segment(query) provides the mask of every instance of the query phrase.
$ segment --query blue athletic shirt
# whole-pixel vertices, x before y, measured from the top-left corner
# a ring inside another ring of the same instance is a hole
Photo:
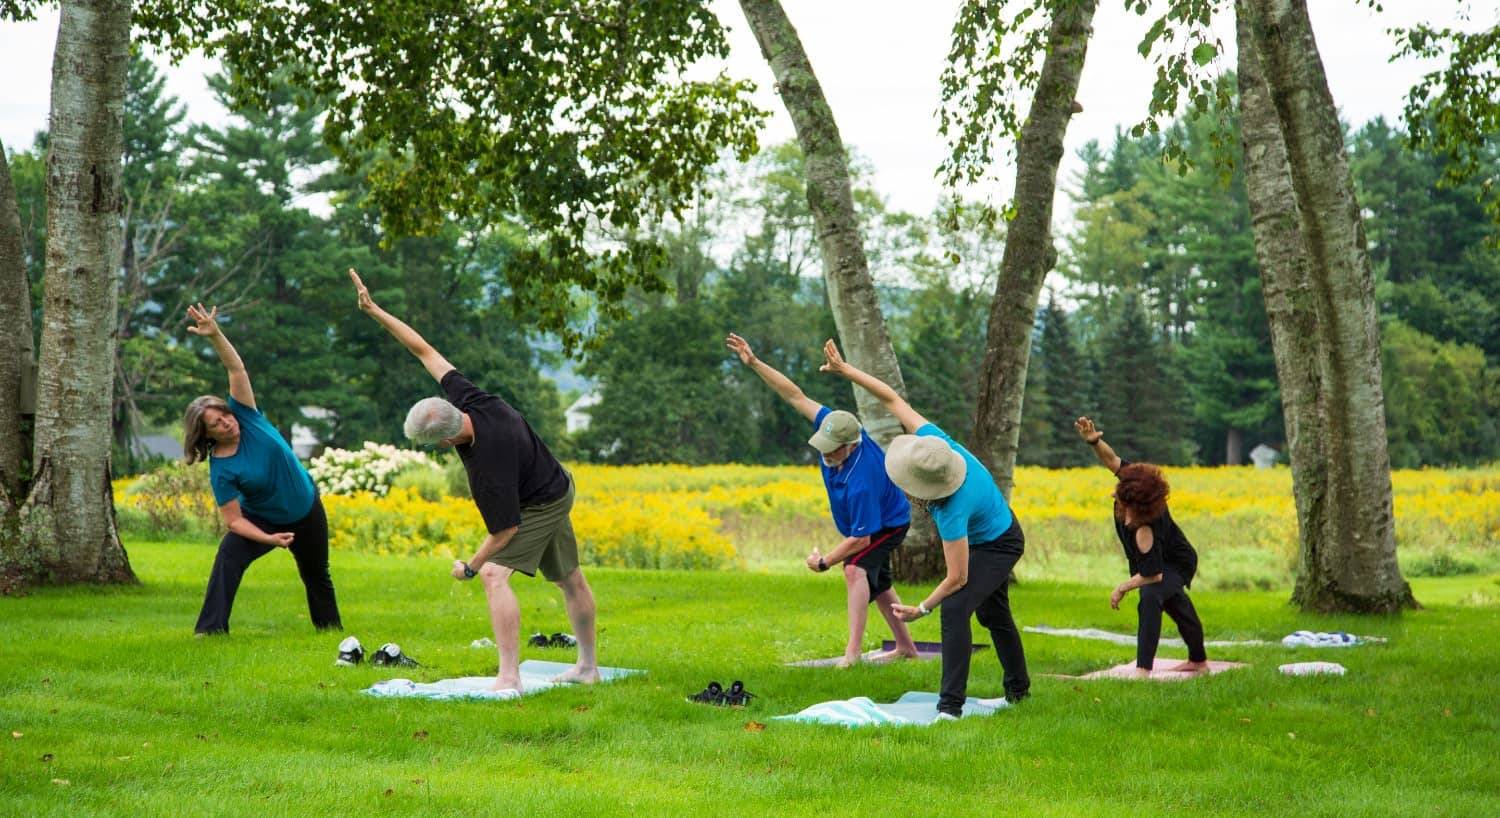
[[[861,428],[861,441],[852,454],[836,469],[819,462],[829,499],[830,509],[837,529],[845,537],[869,536],[883,529],[910,524],[910,505],[905,495],[889,478],[885,470],[884,451]],[[812,425],[817,429],[831,410],[821,406]]]
[[[964,482],[953,495],[929,503],[929,511],[943,540],[951,541],[967,537],[971,545],[995,541],[1012,526],[1014,519],[1012,511],[986,468],[974,455],[935,425],[929,422],[918,429],[915,434],[940,438],[963,457],[967,466]]]
[[[236,453],[226,457],[210,456],[210,479],[216,503],[221,507],[238,498],[244,515],[280,525],[294,523],[306,517],[311,510],[316,496],[315,485],[293,451],[274,426],[257,409],[243,405],[230,396],[228,404],[240,427],[240,438]]]

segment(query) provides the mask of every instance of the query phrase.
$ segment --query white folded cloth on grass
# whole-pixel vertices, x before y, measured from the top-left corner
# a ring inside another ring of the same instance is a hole
[[[904,694],[895,702],[882,704],[863,696],[850,699],[825,702],[812,705],[795,714],[773,717],[777,720],[855,727],[877,725],[899,725],[928,726],[938,718],[936,706],[939,698],[936,693],[911,691]],[[1011,705],[1003,698],[989,699],[971,698],[966,699],[961,716],[988,716]]]
[[[1336,632],[1318,632],[1299,630],[1283,638],[1280,643],[1285,647],[1314,647],[1318,648],[1335,647],[1347,647],[1370,643],[1381,643],[1386,641],[1383,637],[1359,636],[1340,631]]]
[[[1283,664],[1279,666],[1279,671],[1284,674],[1297,676],[1312,675],[1343,675],[1347,672],[1345,667],[1338,663],[1320,662],[1307,662]]]
[[[523,691],[508,690],[498,691],[490,689],[495,680],[495,676],[465,677],[422,683],[402,678],[393,678],[376,683],[363,692],[376,697],[421,698],[440,700],[468,699],[485,700],[505,700],[544,691],[556,687],[570,685],[551,682],[552,678],[570,669],[572,664],[539,660],[526,660],[519,665]],[[635,669],[600,667],[601,680],[606,682],[645,672]]]
[[[1093,628],[1056,628],[1044,625],[1027,626],[1022,629],[1027,632],[1087,639],[1105,641],[1124,646],[1135,646],[1137,641],[1134,635],[1119,633]],[[1254,646],[1271,644],[1262,640],[1212,640],[1204,642],[1207,647]],[[1185,643],[1180,638],[1164,637],[1159,640],[1161,645],[1173,647],[1185,647]]]

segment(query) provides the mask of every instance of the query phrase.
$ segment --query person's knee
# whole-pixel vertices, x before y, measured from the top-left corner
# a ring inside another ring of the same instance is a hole
[[[581,568],[574,568],[571,572],[559,579],[553,581],[555,585],[565,593],[570,594],[588,591],[588,585]]]
[[[513,569],[493,562],[486,562],[478,571],[479,578],[486,588],[493,588],[507,585]]]
[[[843,566],[843,573],[847,583],[853,585],[860,583],[868,583],[866,570],[852,563],[845,563]]]

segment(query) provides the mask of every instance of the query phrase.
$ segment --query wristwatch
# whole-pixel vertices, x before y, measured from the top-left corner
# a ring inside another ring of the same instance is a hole
[[[924,603],[919,603],[917,607],[919,614],[923,617],[931,614],[931,610],[926,607]]]
[[[828,566],[824,558],[820,557],[817,564],[819,572],[823,572],[828,570]]]
[[[467,579],[472,579],[477,575],[477,571],[466,562],[463,567],[464,577]]]

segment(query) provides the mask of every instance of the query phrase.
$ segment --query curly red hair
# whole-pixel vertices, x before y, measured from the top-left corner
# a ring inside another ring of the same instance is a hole
[[[1149,463],[1133,463],[1120,468],[1117,474],[1119,479],[1115,492],[1117,503],[1117,515],[1120,515],[1119,506],[1127,507],[1132,513],[1135,524],[1148,524],[1155,521],[1165,513],[1170,489],[1161,469]]]

